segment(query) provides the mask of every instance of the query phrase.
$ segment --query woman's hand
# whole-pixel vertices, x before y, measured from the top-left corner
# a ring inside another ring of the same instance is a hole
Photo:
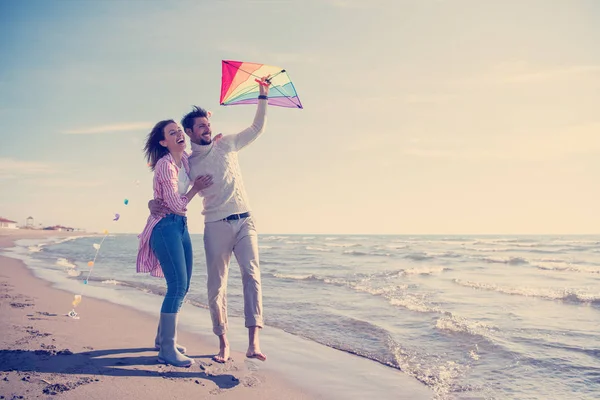
[[[204,190],[213,184],[212,177],[211,175],[203,175],[196,178],[193,184],[193,188],[198,191]]]

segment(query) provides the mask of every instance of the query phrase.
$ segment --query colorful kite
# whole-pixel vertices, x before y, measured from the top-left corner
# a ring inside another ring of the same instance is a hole
[[[268,81],[270,85],[268,105],[293,108],[303,108],[294,86],[289,77],[285,69],[278,67],[261,64],[237,61],[222,60],[222,77],[220,105],[257,104],[258,100],[260,79],[265,76],[269,76]]]

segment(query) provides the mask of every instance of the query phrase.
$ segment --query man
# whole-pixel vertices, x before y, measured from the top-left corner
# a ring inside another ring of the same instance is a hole
[[[197,106],[182,119],[182,125],[192,144],[192,153],[189,159],[191,181],[202,175],[211,175],[213,184],[200,192],[203,200],[205,222],[204,237],[204,245],[206,254],[208,299],[214,333],[219,337],[220,346],[219,353],[212,359],[223,364],[229,359],[230,349],[226,334],[228,328],[226,295],[229,263],[232,253],[236,256],[241,271],[243,287],[245,324],[248,329],[249,344],[246,356],[264,361],[267,357],[260,351],[259,332],[263,325],[262,295],[257,236],[240,170],[237,152],[252,142],[264,131],[269,83],[267,77],[261,79],[257,111],[252,125],[238,134],[223,136],[219,135],[213,141],[208,112]]]

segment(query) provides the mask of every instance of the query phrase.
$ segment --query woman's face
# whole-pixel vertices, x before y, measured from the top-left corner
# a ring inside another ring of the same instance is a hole
[[[163,130],[164,134],[164,140],[161,141],[160,144],[165,147],[171,152],[181,152],[186,149],[185,135],[181,127],[177,123],[173,122],[165,126]]]

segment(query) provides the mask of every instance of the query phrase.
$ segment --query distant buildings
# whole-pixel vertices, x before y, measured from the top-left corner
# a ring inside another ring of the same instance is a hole
[[[49,226],[42,228],[42,224],[38,224],[40,225],[38,228],[34,227],[33,217],[27,218],[25,226],[17,226],[17,222],[15,221],[0,217],[0,229],[36,229],[58,231],[64,231],[68,232],[79,231],[81,230],[70,227],[66,227],[61,225]]]
[[[70,227],[66,227],[58,225],[54,226],[51,226],[43,228],[43,230],[49,230],[62,231],[66,231],[70,232],[74,231],[74,228]]]
[[[17,222],[1,217],[0,218],[0,228],[13,229],[17,229]]]

